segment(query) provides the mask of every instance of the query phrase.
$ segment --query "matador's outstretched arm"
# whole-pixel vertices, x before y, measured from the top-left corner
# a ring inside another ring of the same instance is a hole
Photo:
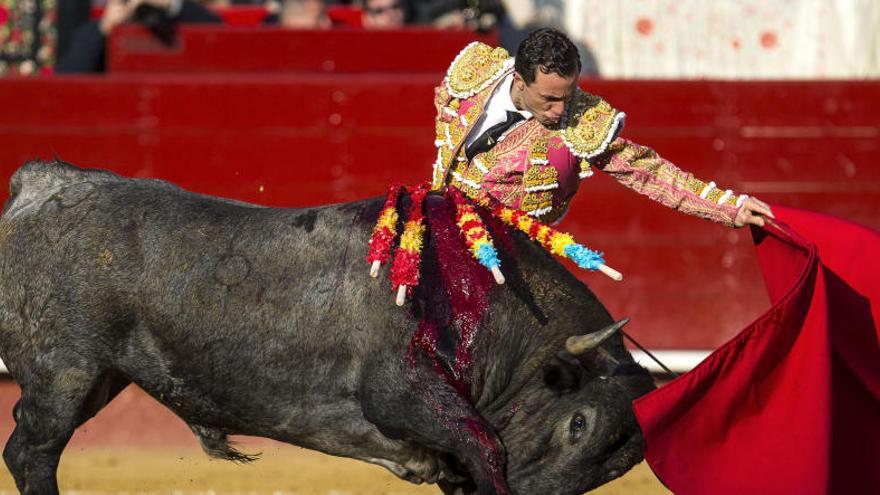
[[[606,153],[596,159],[594,164],[622,184],[670,208],[732,227],[741,227],[747,224],[764,226],[763,216],[773,217],[772,211],[766,203],[743,194],[737,195],[731,191],[718,188],[714,182],[705,182],[682,170],[669,161],[659,156],[653,149],[619,137],[609,145]]]

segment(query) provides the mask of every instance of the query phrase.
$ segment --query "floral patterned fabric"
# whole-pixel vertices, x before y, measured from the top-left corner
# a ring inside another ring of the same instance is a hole
[[[32,76],[51,73],[55,62],[57,4],[56,0],[0,0],[0,76]]]

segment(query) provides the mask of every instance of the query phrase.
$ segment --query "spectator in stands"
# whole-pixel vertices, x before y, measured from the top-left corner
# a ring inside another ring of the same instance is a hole
[[[108,0],[100,21],[90,21],[81,25],[74,31],[69,47],[63,57],[57,62],[56,73],[88,73],[103,72],[105,68],[106,37],[116,26],[131,21],[139,22],[148,26],[158,36],[168,42],[176,23],[221,23],[221,18],[198,3],[188,0]]]
[[[77,28],[90,21],[91,4],[91,0],[57,0],[57,16],[55,26],[57,30],[55,57],[56,65],[58,60],[65,58],[67,54]]]
[[[407,8],[402,0],[364,0],[362,5],[363,11],[363,26],[367,29],[396,29],[404,26],[407,20]]]
[[[417,24],[430,25],[440,29],[469,29],[483,31],[493,30],[504,10],[500,0],[421,0],[412,4],[412,22]]]
[[[271,24],[277,23],[282,27],[293,29],[325,29],[331,27],[331,22],[327,14],[326,6],[324,0],[283,0],[281,7],[280,13],[275,23],[271,18],[267,19],[266,23]]]
[[[441,29],[464,29],[466,26],[466,19],[463,10],[463,4],[462,0],[424,0],[413,4],[413,23],[423,25],[429,25]]]

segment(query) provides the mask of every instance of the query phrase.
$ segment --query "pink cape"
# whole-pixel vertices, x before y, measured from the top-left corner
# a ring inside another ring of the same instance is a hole
[[[758,255],[772,304],[769,311],[701,363],[696,369],[634,402],[636,415],[645,435],[645,458],[658,477],[676,494],[811,494],[880,493],[880,331],[880,233],[867,228],[820,214],[776,206],[774,212],[780,221],[755,234]]]

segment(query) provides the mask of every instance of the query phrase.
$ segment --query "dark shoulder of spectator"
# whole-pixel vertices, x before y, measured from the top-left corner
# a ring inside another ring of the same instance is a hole
[[[106,37],[101,30],[98,21],[89,21],[80,25],[74,30],[65,54],[59,58],[54,71],[60,74],[83,73],[100,73],[105,71],[106,47]],[[129,21],[144,25],[157,37],[167,43],[172,39],[175,25],[181,23],[221,23],[222,19],[218,15],[199,3],[191,0],[182,0],[174,10],[174,14],[148,5],[141,5]]]

